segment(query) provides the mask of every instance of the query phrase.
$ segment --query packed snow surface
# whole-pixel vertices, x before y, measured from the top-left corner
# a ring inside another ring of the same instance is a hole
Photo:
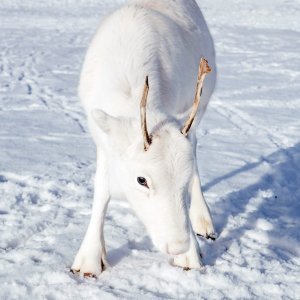
[[[253,299],[300,299],[300,220],[300,8],[300,0],[229,0],[199,1],[215,41],[218,67],[218,86],[198,132],[199,162],[205,195],[211,209],[219,236],[215,242],[199,239],[206,266],[205,272],[183,270],[169,265],[168,258],[153,247],[142,225],[126,202],[113,199],[110,204],[105,229],[109,263],[113,266],[97,279],[83,279],[68,272],[85,232],[90,217],[93,191],[92,180],[95,169],[95,147],[88,132],[85,115],[77,97],[77,87],[80,69],[87,46],[102,17],[125,1],[25,0],[0,0],[0,11],[0,299],[155,299],[159,298],[208,299],[234,298]]]

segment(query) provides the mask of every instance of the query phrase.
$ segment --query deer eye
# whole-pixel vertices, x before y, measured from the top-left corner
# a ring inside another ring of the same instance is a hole
[[[137,181],[140,185],[144,186],[149,189],[149,188],[146,178],[142,177],[137,177]]]

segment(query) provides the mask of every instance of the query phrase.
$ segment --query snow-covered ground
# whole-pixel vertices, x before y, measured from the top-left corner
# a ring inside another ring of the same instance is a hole
[[[92,179],[95,167],[95,148],[87,130],[85,116],[77,98],[76,89],[80,68],[86,48],[102,16],[124,1],[77,0],[1,0],[0,5],[0,299],[155,299],[159,298],[206,299],[236,298],[251,299],[300,299],[300,206],[300,0],[213,0],[199,0],[214,37],[218,58],[219,82],[208,111],[198,131],[199,140],[200,166],[205,194],[213,214],[220,237],[215,242],[199,241],[203,251],[206,272],[186,271],[168,265],[166,256],[154,249],[143,227],[134,215],[127,202],[114,200],[110,203],[105,230],[108,249],[108,258],[112,268],[102,274],[97,280],[80,278],[70,273],[69,269],[88,224],[92,200]]]

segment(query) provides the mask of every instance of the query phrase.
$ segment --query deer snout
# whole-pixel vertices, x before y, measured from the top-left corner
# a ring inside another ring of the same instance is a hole
[[[180,240],[176,241],[167,243],[166,252],[169,254],[174,255],[178,255],[187,252],[189,248],[190,241],[188,240]]]

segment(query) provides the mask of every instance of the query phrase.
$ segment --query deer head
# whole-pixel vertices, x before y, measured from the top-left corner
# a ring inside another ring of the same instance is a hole
[[[115,154],[110,164],[110,188],[122,190],[138,216],[146,227],[154,243],[161,251],[171,254],[179,254],[187,251],[190,241],[190,223],[188,215],[190,184],[195,165],[192,143],[186,138],[196,115],[200,100],[204,78],[210,69],[206,60],[201,58],[199,69],[195,97],[192,110],[182,129],[177,121],[169,120],[156,125],[149,135],[148,133],[146,107],[149,88],[149,81],[146,77],[140,108],[141,127],[137,128],[135,120],[112,117],[100,110],[93,110],[93,118],[107,139],[108,151]]]

